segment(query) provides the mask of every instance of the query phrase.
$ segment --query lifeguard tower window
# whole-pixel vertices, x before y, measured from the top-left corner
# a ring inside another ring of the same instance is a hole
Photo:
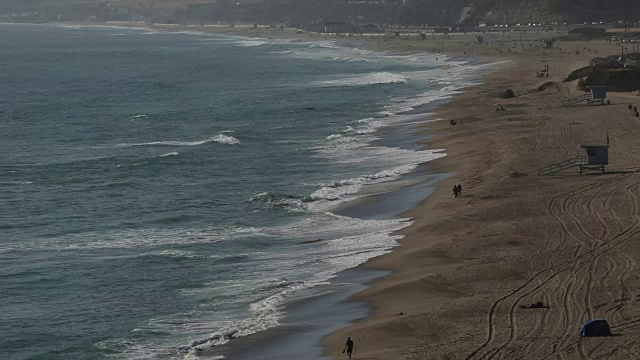
[[[590,157],[595,157],[597,153],[596,150],[597,149],[590,148],[588,149],[587,150],[587,156]]]

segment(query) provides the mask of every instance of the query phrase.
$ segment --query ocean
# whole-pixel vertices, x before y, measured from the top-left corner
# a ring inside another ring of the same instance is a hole
[[[357,200],[366,206],[366,196],[384,192],[385,185],[406,178],[422,164],[446,155],[444,151],[394,143],[394,130],[434,120],[419,109],[450,97],[477,80],[484,66],[432,54],[399,55],[368,50],[363,44],[326,40],[280,40],[200,33],[90,26],[0,24],[0,331],[0,354],[3,359],[41,358],[46,359],[180,359],[278,326],[287,315],[288,307],[323,293],[336,275],[392,250],[400,236],[392,233],[412,223],[396,214],[374,217],[348,216],[338,210]]]

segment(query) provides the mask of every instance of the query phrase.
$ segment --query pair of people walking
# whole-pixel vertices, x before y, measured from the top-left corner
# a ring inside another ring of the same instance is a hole
[[[454,185],[453,190],[453,194],[455,198],[460,197],[463,190],[461,185],[459,183],[458,185]]]

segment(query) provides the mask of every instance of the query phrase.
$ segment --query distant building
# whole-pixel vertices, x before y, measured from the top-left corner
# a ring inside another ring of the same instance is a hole
[[[357,27],[353,24],[345,22],[335,21],[328,21],[330,22],[325,22],[324,27],[324,33],[357,33],[358,31]]]
[[[384,31],[384,29],[378,25],[374,24],[367,24],[363,26],[362,25],[361,32],[364,33],[383,33]]]

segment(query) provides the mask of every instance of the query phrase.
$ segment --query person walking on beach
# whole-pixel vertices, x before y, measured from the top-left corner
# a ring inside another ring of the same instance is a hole
[[[458,196],[461,196],[461,194],[463,190],[461,184],[458,184],[457,187]]]
[[[453,194],[456,199],[459,196],[458,187],[455,185],[454,184],[453,190]]]
[[[349,336],[346,342],[344,350],[343,348],[343,353],[345,353],[345,350],[347,354],[348,356],[350,360],[352,355],[354,344],[354,343]]]

